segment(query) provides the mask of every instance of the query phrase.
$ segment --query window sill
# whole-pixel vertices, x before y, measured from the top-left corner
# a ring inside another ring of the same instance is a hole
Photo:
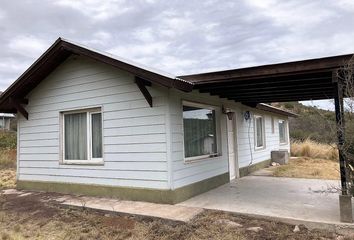
[[[280,145],[288,145],[288,142],[282,142],[284,143],[280,142]]]
[[[266,149],[266,146],[262,146],[264,147],[255,147],[255,151],[254,149],[255,153],[257,151],[261,151]]]
[[[200,162],[210,160],[215,160],[220,158],[221,156],[221,154],[217,154],[213,155],[206,155],[198,156],[194,157],[184,158],[184,163],[187,164],[198,162]]]
[[[104,165],[104,161],[102,160],[64,160],[59,164],[64,165]]]

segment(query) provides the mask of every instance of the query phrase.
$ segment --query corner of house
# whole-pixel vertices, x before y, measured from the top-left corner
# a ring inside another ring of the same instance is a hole
[[[166,132],[166,155],[167,167],[168,187],[170,190],[174,190],[173,177],[173,173],[172,154],[172,126],[171,121],[172,123],[171,116],[171,102],[170,89],[168,89],[167,94],[167,100],[165,120]]]

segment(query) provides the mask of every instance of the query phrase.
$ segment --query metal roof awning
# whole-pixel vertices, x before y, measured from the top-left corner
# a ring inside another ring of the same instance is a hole
[[[198,74],[179,76],[181,78],[194,84],[193,88],[198,90],[203,93],[208,93],[239,102],[243,102],[251,104],[266,102],[283,102],[294,101],[311,100],[330,99],[334,97],[333,82],[333,75],[337,70],[345,65],[352,58],[352,54],[338,56],[277,64],[231,70]]]

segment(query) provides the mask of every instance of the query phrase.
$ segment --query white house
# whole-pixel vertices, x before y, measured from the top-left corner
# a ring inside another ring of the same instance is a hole
[[[211,73],[178,77],[155,70],[59,38],[28,70],[0,96],[0,111],[18,113],[18,157],[17,186],[21,189],[43,190],[79,194],[102,195],[126,199],[170,203],[178,202],[247,174],[254,169],[268,165],[272,150],[289,150],[288,117],[294,114],[254,101],[242,104],[243,100],[229,99],[200,87],[212,86],[213,91],[222,85],[202,79]],[[246,95],[241,92],[237,96]]]

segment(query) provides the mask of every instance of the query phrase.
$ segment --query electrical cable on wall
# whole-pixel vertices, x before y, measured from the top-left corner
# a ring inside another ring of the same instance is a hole
[[[244,119],[249,122],[248,129],[248,135],[249,147],[251,160],[247,168],[247,171],[252,164],[253,162],[253,155],[251,139],[250,133],[252,121],[251,113],[248,111],[247,110],[244,114]]]

